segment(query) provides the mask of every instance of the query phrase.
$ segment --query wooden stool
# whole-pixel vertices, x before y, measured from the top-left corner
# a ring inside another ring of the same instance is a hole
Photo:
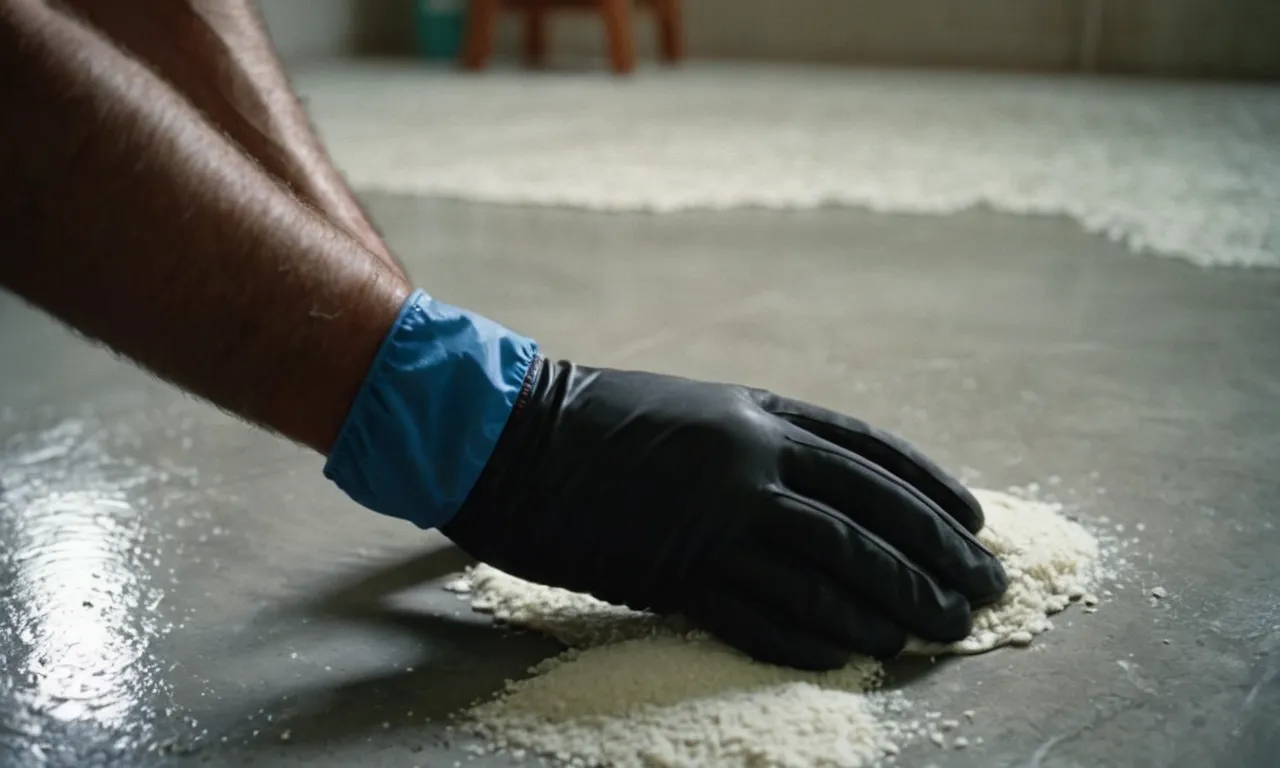
[[[539,65],[545,60],[547,39],[546,26],[548,12],[556,10],[594,11],[600,13],[604,22],[612,69],[617,73],[629,73],[634,69],[635,53],[631,37],[630,20],[631,0],[471,0],[466,21],[466,36],[462,56],[463,67],[472,70],[482,69],[491,55],[496,24],[501,11],[524,12],[523,52],[526,62],[533,67]],[[674,63],[683,57],[681,19],[679,0],[639,0],[641,5],[649,7],[655,13],[661,58],[668,63]]]

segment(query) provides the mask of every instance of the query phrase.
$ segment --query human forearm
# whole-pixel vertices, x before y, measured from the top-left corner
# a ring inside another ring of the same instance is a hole
[[[409,288],[400,277],[323,216],[302,204],[204,120],[188,101],[88,28],[36,0],[0,0],[0,175],[0,282],[191,391],[327,453],[325,474],[353,499],[371,509],[440,530],[473,555],[512,574],[639,608],[683,613],[757,658],[816,669],[839,667],[855,652],[894,656],[911,633],[936,642],[958,641],[971,629],[973,608],[997,599],[1009,582],[998,560],[972,535],[983,526],[982,510],[972,495],[906,444],[853,418],[752,388],[547,361],[534,340]]]
[[[406,283],[329,222],[294,199],[217,132],[164,83],[81,24],[38,3],[9,2],[0,27],[0,92],[6,111],[0,119],[0,220],[7,236],[0,262],[0,283],[155,372],[237,414],[326,453],[382,339],[409,291]]]
[[[102,2],[98,0],[64,0],[65,4],[122,47],[147,64],[270,173],[286,183],[301,199],[314,206],[397,272],[405,272],[378,235],[339,173],[334,169],[289,84],[251,0],[140,0],[128,2]]]

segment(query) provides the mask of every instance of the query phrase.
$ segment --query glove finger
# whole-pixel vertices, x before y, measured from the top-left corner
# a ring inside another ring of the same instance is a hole
[[[862,595],[883,615],[905,629],[923,638],[943,642],[950,642],[965,638],[971,626],[970,606],[963,595],[936,582],[932,576],[879,536],[823,503],[786,491],[775,491],[768,507],[755,523],[758,538],[770,540],[775,548],[824,572],[850,590]]]
[[[961,483],[904,440],[852,417],[814,405],[770,394],[760,403],[767,411],[810,433],[872,461],[921,491],[939,507],[971,532],[976,533],[984,525],[984,514],[978,501]]]
[[[729,589],[707,586],[691,594],[684,609],[687,616],[728,644],[763,662],[808,670],[823,671],[839,668],[846,664],[852,655],[850,649],[820,634],[810,632],[758,601]]]
[[[901,651],[906,641],[905,631],[883,615],[863,596],[815,569],[810,563],[773,548],[766,543],[746,543],[718,565],[717,581],[733,592],[751,597],[777,614],[818,636],[826,637],[842,647],[878,658],[892,658]]]
[[[916,564],[928,570],[943,583],[959,591],[972,603],[983,604],[999,598],[1007,588],[1008,580],[1000,561],[968,531],[918,489],[863,457],[810,435],[788,436],[795,448],[787,457],[783,478],[788,487],[803,495],[820,501],[873,532]]]

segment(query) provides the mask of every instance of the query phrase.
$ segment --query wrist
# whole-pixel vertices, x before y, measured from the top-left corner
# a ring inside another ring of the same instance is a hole
[[[536,343],[482,316],[435,300],[419,289],[408,297],[369,369],[335,441],[323,471],[356,502],[374,511],[407,520],[424,529],[447,524],[464,502],[492,453],[526,385],[538,351]]]

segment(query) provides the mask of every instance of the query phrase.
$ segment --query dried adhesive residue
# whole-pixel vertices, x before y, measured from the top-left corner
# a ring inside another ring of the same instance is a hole
[[[480,564],[449,587],[501,621],[542,632],[573,646],[570,650],[533,668],[529,679],[511,682],[496,699],[475,705],[462,716],[460,728],[483,739],[487,749],[535,752],[561,765],[682,768],[707,765],[802,768],[856,767],[875,764],[912,739],[927,737],[959,749],[969,744],[962,736],[946,741],[952,720],[922,724],[905,716],[911,705],[900,695],[878,691],[884,667],[870,658],[858,657],[840,671],[813,673],[761,664],[672,618],[661,618],[610,605],[585,595],[533,584]],[[1061,516],[1058,506],[988,491],[976,491],[989,520],[980,538],[1005,562],[1012,584],[1004,599],[976,615],[973,636],[946,648],[916,643],[910,651],[922,653],[974,653],[1008,644],[1025,644],[1052,626],[1047,616],[1084,597],[1101,574],[1097,541],[1081,526]]]

